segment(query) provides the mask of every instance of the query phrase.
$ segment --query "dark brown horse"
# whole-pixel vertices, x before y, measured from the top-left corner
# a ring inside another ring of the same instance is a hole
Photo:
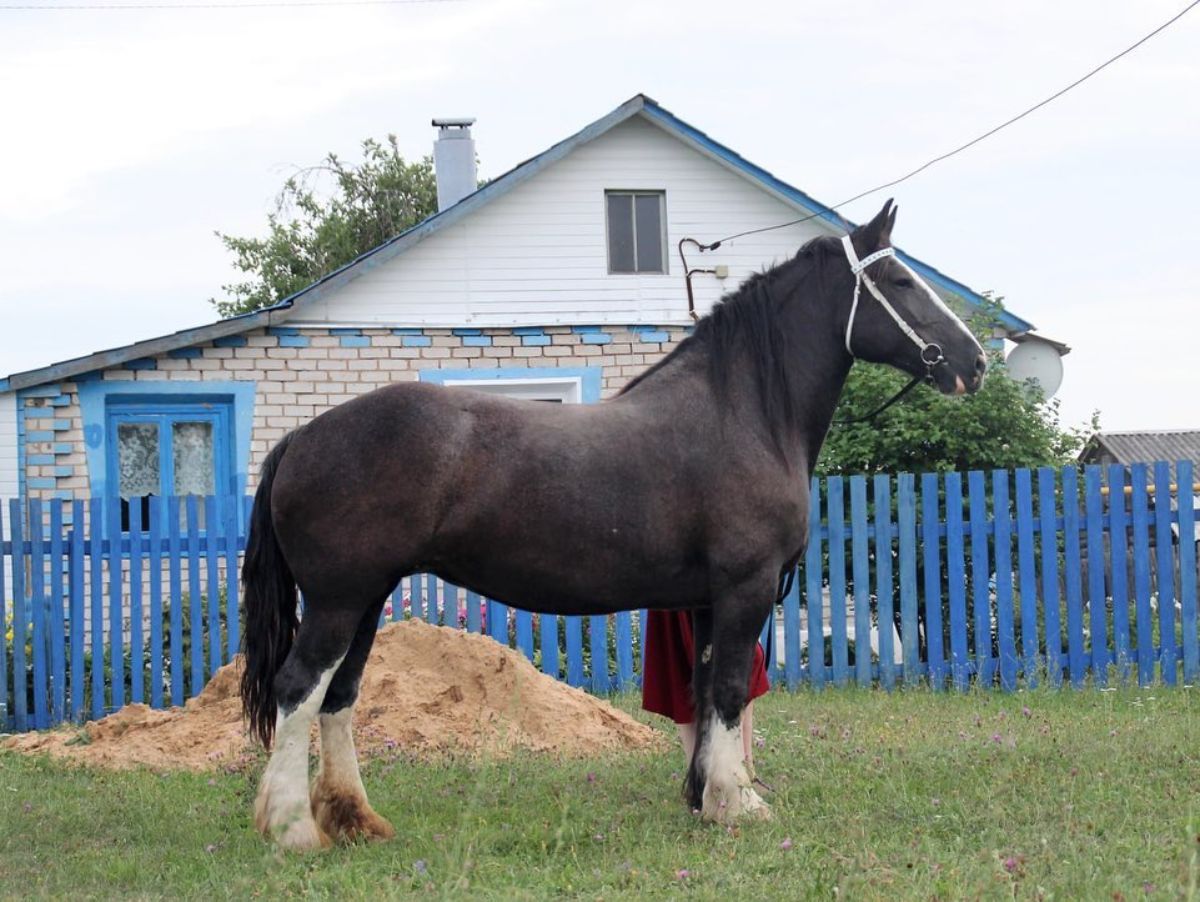
[[[887,362],[954,394],[977,389],[985,369],[981,347],[964,326],[889,249],[895,211],[889,204],[847,239],[819,238],[807,243],[794,258],[748,280],[697,324],[693,335],[609,402],[587,406],[543,405],[416,383],[391,385],[332,409],[284,438],[263,463],[244,569],[246,617],[243,700],[250,723],[265,743],[276,742],[255,804],[258,828],[288,848],[310,848],[355,835],[390,837],[392,827],[371,808],[362,787],[351,737],[351,713],[383,603],[402,576],[422,571],[527,610],[558,614],[602,614],[641,607],[694,610],[698,738],[686,785],[690,803],[716,822],[768,814],[742,763],[740,725],[756,638],[786,574],[806,549],[810,474],[853,358]],[[309,795],[307,760],[310,724],[320,714],[321,772]],[[306,598],[303,619],[297,619],[297,585]]]

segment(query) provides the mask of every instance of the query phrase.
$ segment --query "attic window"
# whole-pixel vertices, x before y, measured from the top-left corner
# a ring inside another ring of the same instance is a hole
[[[665,193],[661,191],[606,191],[607,232],[609,272],[614,274],[663,273],[667,272],[665,252]]]

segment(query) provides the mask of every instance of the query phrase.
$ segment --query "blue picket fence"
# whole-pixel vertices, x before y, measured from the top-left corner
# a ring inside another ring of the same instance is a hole
[[[1197,492],[1191,462],[1148,465],[864,477],[814,479],[809,548],[790,590],[763,631],[769,671],[784,686],[925,684],[937,689],[996,686],[1009,692],[1023,685],[1105,686],[1109,681],[1192,683],[1197,676]],[[130,703],[178,705],[197,693],[240,647],[238,573],[252,499],[187,496],[120,503],[100,498],[0,504],[0,618],[6,626],[0,649],[0,729],[21,731],[99,717]],[[598,617],[536,616],[421,574],[398,584],[380,622],[413,617],[488,635],[519,650],[546,674],[598,693],[638,686],[645,610]]]

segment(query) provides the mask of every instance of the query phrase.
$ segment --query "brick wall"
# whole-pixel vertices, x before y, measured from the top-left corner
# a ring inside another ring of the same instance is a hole
[[[27,495],[44,499],[86,497],[90,491],[77,384],[86,380],[153,382],[253,381],[256,391],[249,468],[252,480],[268,450],[289,431],[336,404],[396,381],[418,381],[422,370],[585,367],[602,369],[602,398],[611,397],[638,374],[666,354],[691,331],[683,327],[562,326],[472,329],[397,328],[385,329],[275,327],[229,337],[90,373],[71,381],[24,390],[17,395],[24,450],[23,470]]]

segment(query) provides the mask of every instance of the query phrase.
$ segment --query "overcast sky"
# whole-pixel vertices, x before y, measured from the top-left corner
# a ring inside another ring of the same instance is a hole
[[[385,6],[133,11],[0,11],[0,376],[214,320],[209,301],[234,274],[214,232],[259,233],[279,186],[295,167],[315,163],[330,150],[352,159],[362,138],[395,133],[407,157],[430,153],[433,116],[473,116],[482,177],[494,176],[563,138],[640,92],[797,187],[830,204],[905,172],[1041,100],[1178,12],[1186,0],[1003,2],[650,2],[646,0],[466,0]],[[1099,408],[1104,429],[1200,427],[1200,250],[1200,8],[1072,93],[993,138],[892,190],[901,208],[895,238],[903,248],[977,290],[993,290],[1044,334],[1072,345],[1060,398],[1066,423],[1080,423]],[[842,211],[851,219],[869,219],[887,194],[861,200]]]

